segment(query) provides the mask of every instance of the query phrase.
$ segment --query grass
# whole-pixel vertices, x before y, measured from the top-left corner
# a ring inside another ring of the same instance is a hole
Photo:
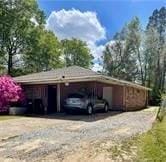
[[[0,121],[8,120],[13,119],[19,118],[21,116],[13,116],[7,115],[3,115],[1,116],[0,117]]]
[[[156,122],[150,131],[141,135],[139,135],[128,140],[126,140],[120,144],[112,146],[106,151],[110,153],[112,159],[117,160],[125,161],[144,162],[166,162],[166,117],[161,121],[163,122],[156,121]]]
[[[151,161],[162,162],[166,161],[166,117],[165,117],[162,122],[156,122],[152,129],[138,138],[137,140],[138,152],[138,158],[137,156],[138,161]]]

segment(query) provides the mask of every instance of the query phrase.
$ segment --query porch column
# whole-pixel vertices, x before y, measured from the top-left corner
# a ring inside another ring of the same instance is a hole
[[[60,112],[60,94],[61,96],[60,91],[60,83],[58,83],[57,86],[57,112]]]

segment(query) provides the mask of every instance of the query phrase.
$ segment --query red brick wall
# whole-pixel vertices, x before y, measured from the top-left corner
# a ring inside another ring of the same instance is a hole
[[[147,97],[147,92],[146,90],[142,90],[135,88],[130,87],[126,87],[125,90],[125,100],[126,110],[128,111],[141,109],[146,107]]]
[[[64,99],[68,96],[68,94],[80,91],[80,89],[85,88],[86,88],[90,91],[91,91],[95,90],[93,89],[96,85],[96,95],[102,96],[103,94],[103,87],[112,87],[112,105],[113,109],[117,110],[121,109],[127,111],[140,109],[145,107],[146,105],[147,95],[147,91],[145,90],[140,90],[135,88],[129,87],[125,87],[117,85],[113,85],[97,82],[81,82],[77,83],[69,83],[69,86],[65,86],[65,84],[60,84],[61,100],[61,107],[62,107]],[[26,97],[32,99],[38,98],[42,98],[43,102],[45,107],[47,107],[47,100],[48,96],[47,92],[47,85],[30,85],[24,87],[26,93]]]

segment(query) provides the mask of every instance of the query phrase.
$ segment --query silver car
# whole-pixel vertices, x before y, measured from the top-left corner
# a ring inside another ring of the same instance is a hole
[[[100,98],[102,97],[93,96],[95,95],[90,95],[79,93],[73,93],[71,94],[70,94],[64,102],[64,108],[65,112],[70,113],[68,112],[75,111],[83,111],[90,115],[97,110],[103,110],[104,112],[108,112],[109,107],[108,102],[104,99]]]

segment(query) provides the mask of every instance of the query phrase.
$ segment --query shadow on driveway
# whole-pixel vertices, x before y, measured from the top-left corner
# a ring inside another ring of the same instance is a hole
[[[77,113],[68,114],[64,113],[58,113],[46,115],[40,115],[32,114],[25,116],[28,117],[42,118],[49,119],[53,119],[68,120],[78,121],[93,122],[100,120],[102,120],[111,116],[115,116],[120,114],[124,112],[121,111],[110,111],[107,113],[99,113],[99,112],[92,114],[94,115],[89,115]]]

